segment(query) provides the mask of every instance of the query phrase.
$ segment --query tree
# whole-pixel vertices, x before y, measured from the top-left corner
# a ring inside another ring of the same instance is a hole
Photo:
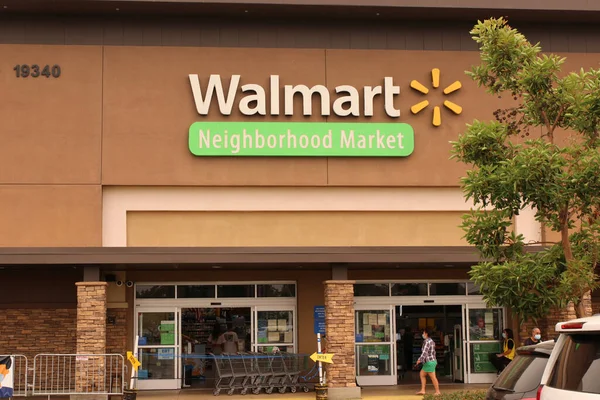
[[[470,166],[461,184],[465,197],[476,205],[463,219],[462,227],[466,233],[466,240],[478,249],[484,261],[473,267],[470,272],[472,278],[480,287],[485,300],[492,305],[510,307],[524,319],[544,317],[552,307],[564,307],[573,301],[578,317],[587,315],[582,299],[598,286],[598,278],[595,273],[600,247],[600,146],[599,131],[600,109],[600,69],[567,73],[561,71],[565,58],[555,55],[542,54],[539,44],[532,45],[521,33],[510,27],[504,18],[479,21],[470,33],[480,48],[480,63],[466,73],[489,94],[508,100],[511,105],[494,111],[495,121],[473,121],[452,145],[452,157]],[[556,243],[525,243],[523,236],[512,232],[513,218],[526,208],[534,209],[536,220],[552,231],[560,233],[560,241]],[[543,246],[540,252],[530,251],[531,245]]]

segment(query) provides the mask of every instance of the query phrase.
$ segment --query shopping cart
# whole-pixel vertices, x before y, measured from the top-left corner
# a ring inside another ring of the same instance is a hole
[[[269,359],[271,375],[266,392],[270,394],[275,388],[281,393],[285,392],[288,386],[288,375],[286,369],[286,367],[282,353],[279,352],[275,353],[270,353],[266,355]]]
[[[234,377],[230,359],[224,355],[215,355],[211,353],[209,355],[213,358],[214,362],[215,370],[215,387],[213,391],[213,395],[218,396],[223,389],[230,389]]]
[[[308,392],[309,390],[308,386],[299,383],[299,379],[302,372],[308,370],[308,356],[301,354],[286,353],[282,355],[283,357],[286,373],[287,382],[290,389],[293,394],[299,389]]]
[[[271,394],[276,389],[283,394],[289,388],[294,393],[300,389],[307,393],[310,389],[304,384],[299,384],[299,379],[303,370],[307,369],[308,355],[277,353],[253,353],[224,354],[220,355],[209,354],[214,359],[215,370],[215,387],[212,394],[217,396],[225,389],[229,395],[233,395],[236,390],[240,390],[240,394],[245,395],[251,392],[257,395],[264,389],[267,394]],[[306,381],[306,377],[302,378]]]
[[[260,393],[262,386],[261,373],[259,367],[259,358],[253,354],[245,352],[241,352],[239,355],[245,367],[246,374],[246,378],[243,382],[242,395],[247,394],[250,389],[255,394]]]
[[[274,390],[272,389],[269,390],[269,384],[273,376],[270,359],[268,355],[263,353],[255,352],[251,352],[246,354],[251,357],[253,364],[254,362],[253,368],[256,368],[256,374],[253,381],[252,385],[253,387],[252,392],[255,394],[259,394],[264,388],[266,392],[270,393]]]

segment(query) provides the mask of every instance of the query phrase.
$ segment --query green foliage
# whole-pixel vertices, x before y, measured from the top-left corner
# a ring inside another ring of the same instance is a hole
[[[560,246],[553,246],[547,250],[537,253],[525,254],[516,253],[503,262],[484,262],[474,266],[470,272],[472,280],[483,289],[484,300],[491,306],[507,306],[514,310],[518,310],[523,319],[530,318],[536,319],[540,316],[547,315],[551,307],[558,306],[563,306],[569,301],[573,300],[573,295],[569,296],[564,293],[559,293],[561,275],[566,271],[566,267]]]
[[[422,398],[425,400],[485,400],[486,391],[459,391],[455,392],[442,392],[442,394],[438,396],[431,394],[427,394]]]
[[[510,307],[524,318],[537,318],[547,314],[551,307],[563,306],[571,300],[577,304],[584,293],[599,286],[595,272],[600,246],[600,69],[566,74],[561,71],[565,59],[556,55],[542,54],[539,44],[532,44],[521,34],[500,18],[479,22],[470,33],[480,48],[480,63],[466,73],[491,95],[509,97],[512,105],[494,112],[495,121],[474,120],[453,144],[452,157],[472,167],[461,182],[465,198],[474,202],[475,208],[463,218],[462,226],[467,242],[477,247],[485,261],[472,269],[471,276],[478,283],[485,298],[490,304]],[[562,236],[559,243],[525,243],[523,237],[511,231],[515,217],[527,207],[535,210],[535,219]],[[537,253],[527,251],[528,245],[547,245],[544,251]],[[571,138],[556,140],[559,130],[567,130]]]

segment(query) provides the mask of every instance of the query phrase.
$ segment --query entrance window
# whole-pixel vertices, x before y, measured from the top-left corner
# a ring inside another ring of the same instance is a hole
[[[177,298],[215,298],[215,285],[177,285]]]
[[[217,290],[217,294],[219,298],[242,298],[255,297],[255,285],[218,285]]]
[[[390,375],[392,370],[391,366],[390,347],[389,345],[372,345],[368,346],[357,346],[356,350],[357,364],[357,376],[380,375]]]
[[[389,296],[389,284],[385,283],[376,283],[372,284],[354,284],[354,296]]]
[[[136,285],[136,297],[140,299],[156,299],[175,298],[175,285]]]
[[[481,295],[480,288],[479,286],[472,282],[467,282],[467,294],[470,295]]]
[[[390,312],[387,310],[381,310],[365,311],[361,310],[356,312],[357,336],[356,342],[390,342]]]
[[[292,311],[257,311],[257,343],[260,345],[268,345],[293,344],[294,338],[293,313]],[[259,348],[268,347],[270,346],[259,346]],[[282,352],[281,346],[277,346]]]
[[[430,283],[430,296],[440,296],[447,295],[462,296],[466,295],[466,283]]]
[[[394,283],[391,288],[391,292],[392,296],[428,296],[427,287],[427,283]]]
[[[469,309],[469,318],[470,340],[473,341],[482,341],[493,340],[497,341],[501,340],[501,334],[503,330],[502,309]]]
[[[174,345],[174,336],[175,314],[174,312],[146,312],[142,313],[139,313],[139,327],[140,345],[156,346],[157,345]]]
[[[140,356],[140,360],[144,369],[140,371],[140,379],[175,379],[175,348],[142,348],[139,350]]]
[[[265,284],[263,285],[257,285],[257,297],[295,297],[295,284]]]

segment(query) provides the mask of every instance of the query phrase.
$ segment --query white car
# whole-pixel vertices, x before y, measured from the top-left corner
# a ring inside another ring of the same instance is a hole
[[[600,400],[600,314],[591,317],[574,320],[557,324],[555,329],[560,335],[544,371],[536,400]]]

